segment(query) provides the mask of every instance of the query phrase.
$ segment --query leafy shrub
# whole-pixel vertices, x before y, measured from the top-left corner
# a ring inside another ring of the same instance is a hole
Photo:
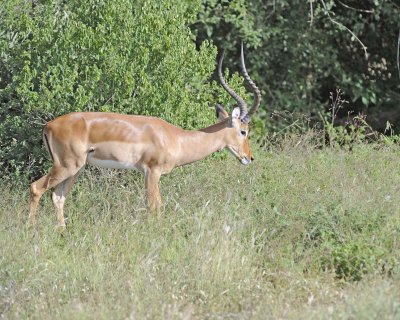
[[[1,80],[0,93],[0,166],[16,173],[27,170],[36,173],[45,158],[40,139],[43,124],[59,115],[74,111],[111,111],[158,116],[177,125],[189,128],[204,126],[214,117],[214,112],[208,106],[216,101],[213,94],[217,85],[208,81],[215,67],[216,48],[206,41],[197,49],[192,40],[192,34],[186,25],[194,18],[202,1],[171,3],[165,0],[158,1],[152,0],[139,1],[129,0],[105,1],[92,0],[84,1],[36,1],[34,6],[25,0],[4,0],[0,12],[0,50],[1,54],[0,73]]]

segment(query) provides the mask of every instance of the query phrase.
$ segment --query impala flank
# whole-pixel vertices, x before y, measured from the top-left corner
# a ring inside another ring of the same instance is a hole
[[[243,164],[250,164],[252,156],[248,140],[248,123],[260,104],[260,91],[250,78],[245,67],[242,45],[241,50],[241,60],[242,72],[254,95],[254,102],[249,112],[244,100],[227,85],[222,76],[223,54],[218,65],[218,73],[222,86],[236,101],[237,105],[229,115],[220,104],[216,106],[216,111],[219,122],[209,127],[196,131],[190,131],[179,128],[163,120],[153,117],[94,112],[77,112],[61,116],[46,124],[43,133],[43,139],[54,164],[49,173],[31,184],[30,189],[31,198],[29,215],[31,222],[35,225],[35,218],[39,200],[45,191],[54,187],[52,198],[57,215],[58,226],[65,227],[63,208],[66,196],[70,190],[86,163],[101,167],[124,169],[135,169],[145,174],[145,183],[147,203],[148,207],[151,211],[160,211],[162,204],[159,188],[159,180],[161,175],[168,173],[174,168],[197,161],[225,147]]]

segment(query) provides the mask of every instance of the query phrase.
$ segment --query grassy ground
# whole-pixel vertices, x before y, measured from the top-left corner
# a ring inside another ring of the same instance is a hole
[[[144,319],[260,319],[273,318],[296,319],[395,319],[400,317],[400,150],[394,147],[382,146],[359,146],[348,152],[341,150],[317,150],[309,144],[294,141],[269,150],[256,152],[256,161],[245,168],[232,159],[210,159],[175,171],[163,178],[161,186],[165,207],[162,217],[150,216],[144,209],[143,178],[134,172],[86,170],[66,202],[67,230],[62,235],[55,229],[56,221],[49,195],[44,197],[40,208],[38,238],[27,225],[27,190],[7,183],[0,192],[0,318],[11,319],[31,318],[36,319]]]

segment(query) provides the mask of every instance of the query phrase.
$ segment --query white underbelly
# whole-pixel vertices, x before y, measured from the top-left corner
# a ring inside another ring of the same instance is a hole
[[[104,168],[119,169],[133,169],[141,171],[135,165],[129,162],[123,162],[112,160],[107,160],[97,159],[93,157],[88,157],[87,162],[88,163],[92,165]]]

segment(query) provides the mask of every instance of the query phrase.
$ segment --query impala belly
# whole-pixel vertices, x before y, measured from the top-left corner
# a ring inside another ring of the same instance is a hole
[[[135,144],[127,143],[122,143],[105,142],[92,145],[89,149],[87,157],[87,163],[96,166],[105,168],[120,169],[134,169],[142,171],[141,167],[138,163],[142,157],[143,149],[143,145],[139,143]]]
[[[91,164],[92,165],[104,168],[117,169],[134,169],[138,170],[138,169],[134,164],[127,162],[123,162],[112,160],[107,160],[97,159],[93,157],[88,157],[87,163]]]

